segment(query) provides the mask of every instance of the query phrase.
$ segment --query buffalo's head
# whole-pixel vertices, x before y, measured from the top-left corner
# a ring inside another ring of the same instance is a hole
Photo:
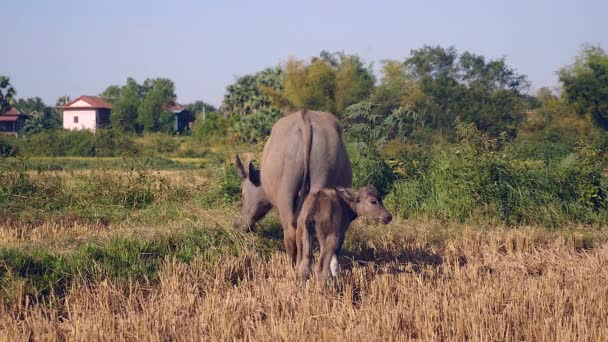
[[[260,171],[256,169],[251,161],[247,161],[244,167],[238,155],[235,158],[235,166],[240,177],[241,189],[241,206],[239,216],[234,220],[233,227],[240,229],[253,229],[255,225],[272,207],[261,185]]]

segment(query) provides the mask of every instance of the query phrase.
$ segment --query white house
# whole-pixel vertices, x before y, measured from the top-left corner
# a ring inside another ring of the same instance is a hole
[[[69,102],[63,106],[59,107],[63,113],[63,128],[72,130],[83,129],[89,129],[94,131],[98,128],[105,127],[110,124],[110,119],[111,105],[100,97],[90,96],[81,96],[76,99]]]

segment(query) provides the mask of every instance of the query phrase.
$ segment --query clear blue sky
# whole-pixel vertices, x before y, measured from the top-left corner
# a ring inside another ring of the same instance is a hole
[[[168,77],[176,83],[178,101],[185,103],[200,99],[219,106],[226,87],[238,76],[283,62],[290,56],[305,58],[316,55],[323,49],[358,54],[366,61],[378,65],[382,59],[405,59],[411,50],[427,45],[455,46],[460,52],[467,50],[491,58],[506,57],[509,64],[529,77],[533,88],[557,85],[556,69],[572,62],[582,43],[588,42],[608,48],[607,0],[552,1],[544,0],[480,1],[333,1],[329,0],[287,1],[133,1],[1,0],[3,51],[0,58],[0,74],[9,76],[20,97],[40,96],[52,106],[60,95],[98,94],[109,84],[123,84],[130,75],[140,82],[149,77]]]

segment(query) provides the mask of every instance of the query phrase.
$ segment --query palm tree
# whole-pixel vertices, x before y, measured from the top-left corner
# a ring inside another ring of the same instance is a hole
[[[15,89],[11,86],[9,77],[0,75],[0,114],[8,109],[9,109],[13,102],[13,98],[16,93]]]

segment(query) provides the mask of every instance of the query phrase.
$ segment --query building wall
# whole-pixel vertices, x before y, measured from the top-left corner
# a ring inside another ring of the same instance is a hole
[[[90,129],[94,131],[96,128],[96,109],[81,109],[75,110],[65,109],[63,112],[63,128],[66,129],[76,130],[79,129]],[[74,118],[76,115],[78,118],[78,123],[74,123]]]

